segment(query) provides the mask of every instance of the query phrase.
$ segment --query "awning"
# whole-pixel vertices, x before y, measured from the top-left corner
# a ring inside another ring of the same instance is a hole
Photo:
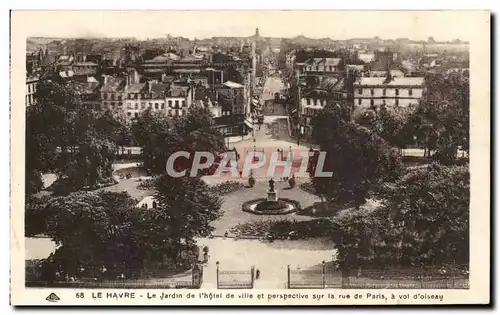
[[[253,123],[249,121],[246,119],[245,118],[244,122],[247,127],[252,128],[253,128]]]

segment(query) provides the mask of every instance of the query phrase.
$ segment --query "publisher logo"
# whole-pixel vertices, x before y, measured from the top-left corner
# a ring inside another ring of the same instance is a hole
[[[47,296],[46,300],[50,302],[57,302],[61,299],[54,293],[52,293],[48,296]]]

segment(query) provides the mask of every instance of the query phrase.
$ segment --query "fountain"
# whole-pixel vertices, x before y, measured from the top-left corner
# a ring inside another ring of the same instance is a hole
[[[261,198],[245,202],[242,206],[243,211],[252,213],[256,214],[267,215],[272,215],[287,214],[295,212],[300,210],[300,203],[294,200],[286,198],[278,198],[278,192],[275,188],[275,181],[271,178],[269,181],[269,188],[266,192],[266,198]]]

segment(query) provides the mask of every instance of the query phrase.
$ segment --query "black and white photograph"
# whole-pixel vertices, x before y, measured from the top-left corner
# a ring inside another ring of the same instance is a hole
[[[356,304],[354,293],[366,304],[441,304],[453,301],[446,294],[472,294],[472,289],[489,292],[489,72],[478,82],[478,71],[489,71],[489,48],[485,48],[486,59],[473,59],[471,51],[478,32],[489,31],[489,12],[328,11],[12,11],[12,22],[37,18],[48,22],[24,27],[25,37],[11,39],[25,44],[15,70],[24,81],[11,105],[21,111],[10,118],[20,140],[11,168],[21,173],[12,183],[23,202],[10,208],[20,222],[14,241],[22,258],[10,267],[20,270],[24,280],[15,280],[26,292],[42,292],[40,304],[63,303],[67,298],[76,303],[96,303],[98,298],[133,303],[169,304],[192,296],[201,304],[254,299],[250,304]],[[467,31],[463,21],[469,19],[486,26]],[[471,86],[483,85],[473,99]]]

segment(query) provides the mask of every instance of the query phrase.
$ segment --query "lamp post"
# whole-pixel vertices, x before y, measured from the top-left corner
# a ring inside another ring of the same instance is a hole
[[[322,283],[324,289],[326,287],[325,278],[325,267],[326,263],[323,259],[322,264]]]
[[[218,260],[216,263],[216,273],[217,271],[216,277],[217,285],[217,289],[219,289],[219,264],[220,264]]]

